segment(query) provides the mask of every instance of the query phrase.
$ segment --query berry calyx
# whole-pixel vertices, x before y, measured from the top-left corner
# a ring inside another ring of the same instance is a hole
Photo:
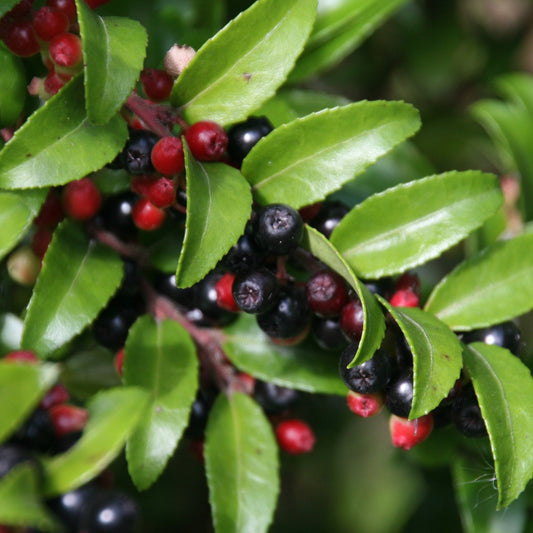
[[[346,367],[354,358],[360,343],[352,343],[342,353],[339,363],[339,369],[341,377],[348,388],[355,392],[366,394],[381,391],[385,388],[390,379],[392,368],[391,359],[387,352],[381,349],[377,350],[372,358],[362,363],[351,368]]]
[[[185,134],[185,138],[190,149],[194,157],[201,161],[217,161],[221,160],[226,150],[228,140],[225,130],[217,123],[210,121],[199,121],[190,126]]]
[[[54,64],[60,67],[70,69],[76,67],[82,63],[82,48],[80,38],[74,34],[66,32],[55,36],[51,39],[49,47],[49,54]]]
[[[275,275],[269,270],[263,268],[261,269],[241,274],[235,277],[232,287],[232,294],[237,306],[246,313],[255,314],[263,313],[273,307],[277,300],[279,293],[279,287]]]
[[[37,10],[33,17],[33,28],[37,37],[41,40],[47,42],[52,40],[56,36],[67,32],[70,23],[66,15],[62,12],[53,7],[47,6],[43,6]]]
[[[151,100],[155,102],[159,102],[169,98],[174,82],[171,76],[168,75],[165,71],[157,69],[146,69],[141,72],[140,80],[142,84],[145,95]]]
[[[258,213],[255,222],[255,237],[259,245],[270,253],[278,256],[287,254],[294,250],[298,245],[303,235],[303,222],[299,212],[287,205],[283,204],[271,204],[261,208]]]
[[[102,202],[101,192],[90,178],[86,177],[79,180],[70,182],[63,188],[62,202],[65,213],[72,218],[78,220],[87,220],[93,217],[98,211]]]
[[[235,275],[231,273],[225,273],[217,282],[215,286],[216,291],[217,295],[217,302],[218,306],[229,311],[234,312],[238,312],[241,310],[235,301],[232,291]]]
[[[316,274],[310,278],[306,285],[306,291],[308,303],[311,310],[317,314],[324,317],[336,316],[341,310],[348,300],[348,292],[344,280],[338,275],[328,271],[323,271]]]
[[[431,413],[419,418],[411,420],[394,415],[391,415],[389,422],[389,427],[393,446],[408,450],[428,438],[432,431],[433,427],[433,418]]]
[[[133,207],[132,217],[135,224],[138,228],[147,231],[152,231],[160,227],[165,218],[165,211],[155,206],[147,198],[140,198]]]
[[[301,454],[310,452],[313,448],[316,440],[313,432],[310,426],[302,420],[296,419],[290,419],[279,423],[275,429],[276,438],[281,449],[290,454]]]
[[[266,117],[251,117],[244,121],[236,124],[229,128],[227,133],[228,139],[228,153],[231,160],[239,166],[246,156],[260,139],[266,136],[275,128]]]
[[[361,417],[366,418],[373,416],[381,412],[384,404],[382,393],[358,393],[350,390],[347,397],[347,405],[351,411]]]
[[[134,175],[139,175],[149,173],[153,171],[151,159],[151,152],[158,139],[156,135],[150,132],[143,130],[135,130],[130,135],[130,137],[121,155],[122,163],[127,172]]]
[[[154,146],[151,153],[151,161],[154,168],[159,172],[167,176],[171,176],[180,172],[184,169],[184,160],[183,145],[180,138],[173,136],[168,136],[158,140]]]
[[[170,206],[174,203],[176,195],[174,181],[166,177],[162,177],[153,181],[147,186],[146,195],[147,199],[155,206],[162,209]]]

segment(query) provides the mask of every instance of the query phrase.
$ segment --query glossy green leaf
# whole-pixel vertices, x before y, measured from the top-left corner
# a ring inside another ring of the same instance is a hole
[[[127,458],[130,475],[137,488],[142,491],[152,485],[162,472],[175,449],[188,422],[191,406],[194,400],[198,383],[198,363],[195,346],[189,334],[180,324],[171,320],[155,321],[151,316],[143,316],[132,326],[126,343],[123,375],[125,384],[142,387],[150,397],[147,414],[127,441]]]
[[[210,501],[216,533],[241,533],[246,532],[265,533],[272,520],[279,489],[279,481],[277,447],[270,423],[258,405],[249,397],[240,393],[235,393],[228,398],[221,394],[212,409],[206,430],[205,459]]]
[[[259,0],[229,23],[200,49],[193,60],[177,80],[172,91],[171,100],[173,105],[183,107],[184,117],[189,121],[212,120],[224,125],[244,119],[275,93],[276,89],[282,84],[309,36],[316,12],[316,0]]]
[[[112,160],[122,148],[128,136],[127,124],[118,114],[105,125],[93,125],[86,116],[82,77],[78,76],[47,102],[27,120],[0,152],[0,188],[11,189],[22,189],[64,184],[70,181],[81,178],[91,172],[99,169]]]
[[[476,256],[463,262],[457,267],[435,287],[424,308],[438,317],[453,329],[463,331],[484,327],[510,319],[527,312],[533,308],[533,233],[526,233],[508,241],[499,242]]]
[[[41,398],[57,379],[59,369],[54,365],[46,363],[41,365],[6,362],[0,361],[0,442],[4,441],[27,417],[36,406]]]
[[[341,354],[326,352],[310,340],[288,347],[274,344],[270,338],[258,327],[254,316],[244,314],[230,326],[224,329],[223,350],[236,367],[262,380],[272,382],[278,385],[309,392],[342,395],[346,395],[346,387],[339,376],[338,365],[338,358]]]
[[[449,172],[402,184],[370,197],[347,214],[331,234],[331,241],[358,275],[369,278],[378,278],[387,275],[400,273],[436,257],[465,237],[491,216],[501,206],[502,196],[498,181],[495,176],[477,171]]]
[[[146,30],[137,21],[122,17],[100,17],[82,0],[76,0],[82,45],[85,77],[85,89],[87,116],[93,124],[104,124],[111,120],[118,111],[133,89],[142,69],[147,42]]]
[[[45,475],[43,492],[48,498],[71,490],[89,481],[101,472],[120,452],[128,437],[144,415],[148,400],[148,394],[138,387],[120,387],[100,393],[93,397],[87,405],[89,412],[89,419],[81,437],[74,446],[64,453],[44,460]]]
[[[396,10],[402,5],[406,3],[406,0],[344,0],[332,2],[319,2],[318,16],[311,35],[301,56],[298,60],[289,78],[289,82],[297,82],[315,75],[337,64],[349,54]]]
[[[417,308],[401,307],[393,307],[384,299],[378,296],[379,300],[388,311],[403,333],[410,347],[413,357],[413,380],[414,392],[412,405],[409,418],[413,419],[421,417],[437,407],[441,400],[446,397],[459,377],[463,365],[462,356],[462,346],[456,335],[450,330],[448,326],[429,313]]]
[[[187,180],[187,215],[184,241],[179,260],[176,277],[178,287],[188,287],[201,280],[217,263],[237,241],[244,231],[245,225],[250,216],[252,200],[249,185],[237,169],[221,163],[202,163],[194,159],[189,150],[185,145],[185,157]]]
[[[41,531],[62,531],[61,526],[42,502],[38,490],[39,474],[30,464],[26,463],[17,466],[0,480],[0,523],[7,526],[32,526],[37,528]]]
[[[41,357],[45,357],[71,339],[92,322],[114,293],[123,278],[123,263],[116,252],[96,241],[90,241],[81,228],[72,222],[66,221],[57,228],[48,250],[28,307],[22,341],[22,347],[35,350]]]
[[[45,198],[46,194],[46,190],[28,190],[30,191],[10,192],[0,192],[0,226],[2,230],[0,233],[0,259],[4,257],[17,243],[25,234],[28,229],[31,225],[33,220],[38,213],[39,209]]]
[[[282,202],[297,208],[321,200],[357,175],[383,155],[415,132],[420,124],[418,112],[411,106],[402,102],[362,101],[342,107],[324,110],[281,126],[259,141],[243,161],[242,172],[252,185],[255,198],[262,204]]]
[[[0,72],[2,72],[0,79],[0,128],[14,125],[21,114],[23,110],[27,93],[25,73],[21,59],[16,57],[6,49],[0,46]]]
[[[380,345],[385,333],[385,320],[377,300],[362,282],[358,280],[353,271],[328,239],[311,227],[306,226],[302,246],[327,266],[342,276],[355,291],[361,301],[364,314],[364,322],[362,335],[357,352],[349,367],[360,364],[371,358],[376,350]]]
[[[516,357],[507,350],[497,346],[474,342],[464,349],[464,361],[471,377],[485,423],[489,435],[494,462],[498,489],[498,509],[506,507],[519,496],[533,475],[533,456],[531,452],[531,444],[533,437],[533,378],[528,368]]]

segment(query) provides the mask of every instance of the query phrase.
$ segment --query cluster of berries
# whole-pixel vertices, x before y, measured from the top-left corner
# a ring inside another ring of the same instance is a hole
[[[62,384],[56,383],[48,391],[22,425],[0,447],[0,480],[6,476],[17,466],[27,464],[37,472],[37,478],[42,480],[40,461],[41,456],[51,456],[67,451],[77,442],[88,420],[88,412],[83,408],[70,403],[70,394]],[[110,488],[103,478],[46,501],[46,506],[60,522],[67,533],[76,533],[80,531],[91,533],[133,531],[133,527],[137,520],[137,510],[135,502],[128,496],[119,491]],[[32,351],[19,351],[9,352],[2,360],[5,364],[38,364],[39,360]],[[5,533],[14,533],[12,528],[0,525],[0,532]],[[111,522],[102,518],[106,509],[112,518]]]

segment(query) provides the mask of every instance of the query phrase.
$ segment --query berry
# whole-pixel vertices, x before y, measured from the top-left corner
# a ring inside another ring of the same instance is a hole
[[[147,231],[152,231],[160,227],[165,218],[165,211],[155,206],[147,198],[140,198],[133,207],[132,217],[135,224],[139,229]]]
[[[70,399],[70,395],[68,391],[64,386],[60,384],[56,384],[50,389],[42,399],[40,403],[40,408],[47,410],[54,406],[59,405],[66,402]]]
[[[236,274],[240,274],[260,267],[263,263],[265,256],[254,240],[252,235],[246,233],[241,236],[237,243],[233,246],[222,260],[222,265],[230,271]]]
[[[238,307],[247,313],[256,314],[262,313],[272,308],[276,302],[279,294],[279,287],[275,275],[269,270],[264,268],[252,271],[236,276],[233,283],[232,292],[234,300]]]
[[[12,24],[4,38],[4,43],[11,52],[16,55],[22,57],[29,57],[37,54],[40,50],[40,45],[37,39],[31,21],[22,20]]]
[[[82,510],[97,493],[95,484],[87,484],[76,489],[65,493],[48,501],[47,504],[51,510],[61,521],[65,528],[66,533],[77,533],[80,531],[79,526],[80,518]]]
[[[249,117],[246,121],[235,124],[229,128],[227,135],[228,137],[228,153],[231,160],[236,164],[240,165],[246,156],[259,140],[267,135],[274,129],[273,126],[267,118],[263,117]]]
[[[123,347],[116,352],[114,360],[114,366],[118,374],[121,376],[123,375],[123,367],[125,352]]]
[[[138,517],[138,511],[135,502],[128,496],[122,492],[114,491],[103,491],[95,494],[89,500],[86,505],[82,506],[80,517],[80,524],[79,531],[86,533],[133,533],[136,529],[136,525]]]
[[[71,23],[76,21],[77,17],[77,12],[75,2],[74,0],[46,0],[46,5],[52,7],[61,12],[64,13]]]
[[[289,206],[284,204],[271,204],[261,208],[258,213],[255,222],[255,236],[259,245],[270,253],[277,255],[285,255],[294,250],[298,245],[303,235],[303,222],[301,216],[296,210]]]
[[[411,420],[393,415],[390,418],[389,425],[391,436],[393,446],[408,450],[426,439],[430,435],[433,428],[433,418],[430,412],[430,414]]]
[[[147,196],[151,185],[157,180],[153,175],[147,174],[143,174],[141,175],[135,176],[131,179],[130,186],[132,191],[140,196]]]
[[[378,349],[375,353],[372,358],[362,363],[351,368],[346,367],[353,359],[360,344],[356,342],[348,346],[342,353],[339,363],[339,369],[341,377],[348,388],[355,392],[366,394],[381,391],[385,388],[391,377],[392,366],[390,356],[383,349]]]
[[[308,327],[310,315],[304,289],[299,287],[286,287],[280,291],[280,295],[275,305],[268,311],[257,316],[257,322],[259,326],[266,334],[275,339],[292,339],[303,334]]]
[[[419,296],[409,289],[400,289],[395,292],[392,296],[390,300],[390,304],[395,307],[418,307],[420,301]]]
[[[230,273],[226,273],[216,283],[215,287],[217,294],[217,305],[222,308],[232,312],[238,312],[241,310],[235,301],[232,293],[232,289],[235,277],[235,275]]]
[[[28,245],[23,245],[10,254],[6,264],[8,273],[11,279],[22,286],[31,286],[36,282],[40,269],[40,259]]]
[[[315,437],[313,432],[309,425],[303,421],[298,419],[290,419],[279,423],[275,429],[276,438],[281,449],[291,454],[300,454],[309,452],[313,449],[315,442]]]
[[[197,393],[195,400],[192,405],[187,428],[186,433],[188,437],[198,439],[203,438],[210,411],[216,396],[214,392],[210,389],[205,389],[200,388]]]
[[[461,433],[467,437],[476,438],[487,436],[487,431],[475,392],[471,384],[463,387],[457,397],[454,401],[452,407],[452,416],[454,424]]]
[[[137,229],[133,221],[132,214],[133,208],[139,197],[135,194],[127,192],[121,194],[109,197],[104,202],[101,209],[102,221],[104,228],[115,235],[120,239],[126,241],[134,239],[137,234]]]
[[[48,73],[44,81],[44,88],[47,94],[46,98],[50,97],[56,94],[65,84],[65,82],[55,71],[51,70]]]
[[[271,382],[257,381],[254,390],[254,398],[268,415],[273,415],[282,413],[295,403],[299,395],[296,390],[277,385]]]
[[[357,298],[350,301],[342,308],[340,316],[340,325],[342,330],[348,339],[356,342],[360,340],[362,336],[364,325],[364,312],[362,304],[360,300]]]
[[[337,350],[343,348],[348,343],[342,331],[338,318],[322,318],[315,316],[312,320],[311,330],[314,338],[318,345],[324,349],[329,350]]]
[[[394,283],[392,277],[385,277],[378,280],[369,280],[365,281],[365,285],[370,292],[375,295],[378,294],[384,298],[389,299],[393,291],[394,287]]]
[[[144,92],[149,99],[156,102],[166,100],[170,95],[174,83],[172,77],[168,75],[165,71],[157,69],[145,69],[141,74],[140,79]]]
[[[160,272],[155,274],[154,283],[154,288],[161,294],[169,298],[175,302],[188,308],[194,308],[196,305],[196,298],[197,286],[185,288],[178,288],[176,285],[176,278],[175,273],[164,273]]]
[[[514,322],[508,321],[485,328],[471,331],[463,335],[463,342],[467,343],[478,342],[483,342],[490,345],[499,346],[508,349],[512,353],[518,356],[520,352],[521,340],[521,332]]]
[[[185,138],[190,149],[194,157],[201,161],[220,161],[226,150],[228,140],[225,131],[219,124],[209,121],[200,121],[191,125],[185,134]]]
[[[64,218],[64,214],[61,202],[57,194],[53,190],[49,190],[44,203],[43,203],[37,216],[33,221],[34,224],[38,226],[46,226],[52,228],[56,227],[59,222]]]
[[[37,462],[33,454],[28,449],[12,444],[4,444],[0,446],[0,479],[1,479],[16,466],[23,463],[28,463],[37,468]]]
[[[348,300],[348,291],[345,283],[342,277],[330,271],[323,271],[316,274],[310,278],[306,285],[307,298],[310,309],[317,314],[324,317],[330,317],[339,314],[341,310]]]
[[[366,418],[373,416],[381,412],[383,405],[383,398],[381,393],[358,393],[350,390],[347,397],[347,405],[351,411],[361,417]]]
[[[197,284],[196,291],[196,304],[200,310],[204,315],[204,317],[220,326],[225,325],[231,322],[236,318],[236,314],[228,311],[220,307],[217,302],[218,297],[216,287],[217,283],[224,274],[219,271],[213,271],[205,277],[202,281]]]
[[[37,10],[33,17],[33,28],[38,38],[43,41],[51,41],[55,36],[67,32],[69,25],[69,21],[64,13],[50,6],[44,6]]]
[[[153,171],[153,167],[151,161],[151,152],[158,139],[156,135],[150,132],[143,130],[135,130],[130,135],[130,137],[122,153],[122,160],[123,166],[130,174],[137,175],[148,173]]]
[[[174,203],[176,194],[174,183],[170,178],[162,177],[150,183],[147,189],[147,198],[151,204],[158,208],[162,209],[170,206]]]
[[[316,202],[318,203],[311,204],[303,207],[298,210],[304,222],[309,222],[316,217],[322,208],[322,202]]]
[[[154,146],[151,153],[151,161],[154,168],[159,172],[165,175],[169,176],[180,173],[184,168],[184,160],[183,145],[180,138],[172,136],[168,136],[158,140]]]
[[[111,0],[86,0],[87,5],[92,9],[96,9],[96,8],[109,2]]]
[[[74,34],[67,32],[54,36],[50,42],[49,49],[49,55],[55,65],[64,68],[74,68],[81,64],[82,60],[82,47],[80,38]]]
[[[403,370],[391,381],[385,392],[385,403],[390,412],[400,417],[407,418],[410,412],[413,398],[413,375],[411,370]]]
[[[47,411],[37,408],[18,430],[11,437],[11,442],[24,447],[42,452],[46,452],[51,449],[55,439],[54,430],[51,418]]]
[[[29,350],[17,350],[8,353],[4,356],[3,361],[7,362],[22,363],[27,363],[31,364],[39,362],[39,360],[35,353]]]
[[[322,209],[318,215],[312,220],[311,225],[321,233],[328,238],[330,237],[332,232],[342,219],[351,209],[344,203],[337,201],[327,201],[322,204]]]
[[[96,185],[92,182],[90,178],[86,177],[79,180],[70,182],[63,188],[62,202],[65,213],[72,218],[76,220],[87,220],[93,217],[99,211],[102,201],[102,197],[100,192]]]
[[[63,404],[59,405],[55,405],[48,410],[52,421],[56,436],[60,437],[67,434],[82,431],[87,422],[88,416],[88,410],[68,404]]]

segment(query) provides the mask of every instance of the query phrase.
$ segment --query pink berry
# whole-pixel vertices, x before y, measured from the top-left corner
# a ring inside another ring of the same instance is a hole
[[[315,437],[313,432],[309,425],[303,421],[298,419],[290,419],[279,423],[275,430],[276,438],[281,449],[291,454],[300,454],[309,452],[313,449],[315,442]]]
[[[93,217],[98,211],[101,205],[102,200],[101,193],[93,182],[87,177],[78,180],[70,182],[64,188],[62,197],[63,203],[63,207],[68,216],[77,220],[87,220]]]
[[[160,227],[165,218],[165,211],[155,206],[146,198],[142,198],[137,201],[132,210],[132,217],[136,226],[141,229],[147,231],[151,231]]]
[[[54,405],[49,410],[49,412],[55,432],[58,437],[75,432],[82,431],[86,424],[88,419],[88,411],[83,408],[67,404]]]
[[[168,99],[169,97],[174,83],[172,77],[168,75],[165,71],[156,69],[146,69],[141,74],[140,78],[144,92],[149,99],[156,102]]]
[[[176,195],[174,182],[170,179],[165,177],[161,177],[150,184],[147,190],[147,199],[154,205],[159,208],[163,208],[171,206],[175,202]]]
[[[222,308],[235,313],[242,311],[235,301],[232,291],[233,283],[235,275],[231,273],[226,273],[216,282],[215,288],[217,295],[217,305]]]
[[[190,126],[185,135],[187,143],[194,157],[201,161],[218,161],[222,159],[227,147],[228,139],[225,130],[217,123],[210,121],[200,121]]]
[[[50,6],[43,6],[33,15],[33,28],[37,36],[40,40],[48,42],[57,35],[67,32],[70,24],[66,15],[62,12]]]
[[[383,404],[383,398],[381,393],[366,393],[366,394],[349,391],[347,398],[347,403],[350,410],[359,416],[365,418],[373,416],[377,414],[382,410]]]
[[[433,428],[433,417],[431,413],[418,418],[411,420],[394,415],[391,415],[389,422],[389,427],[393,446],[408,450],[426,439],[430,434]]]
[[[157,171],[169,177],[182,171],[184,167],[184,160],[183,145],[180,138],[172,136],[168,136],[160,139],[154,146],[151,153],[151,158],[152,164]]]
[[[54,36],[50,42],[49,49],[50,57],[55,65],[64,68],[72,68],[78,66],[82,61],[82,48],[80,39],[77,35],[67,32]]]

